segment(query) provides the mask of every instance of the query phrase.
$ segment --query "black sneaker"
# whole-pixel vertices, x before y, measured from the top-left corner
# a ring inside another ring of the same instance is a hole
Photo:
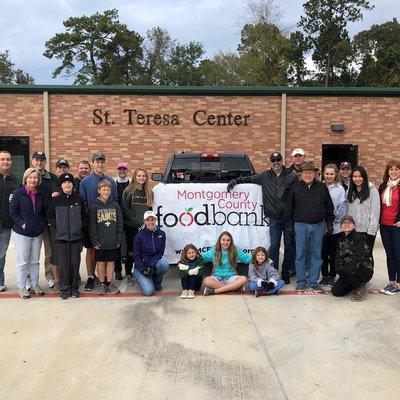
[[[71,294],[72,298],[78,298],[80,297],[80,293],[79,290],[72,290]]]
[[[88,277],[87,281],[84,288],[85,291],[92,291],[94,288],[95,281],[94,278],[90,277]]]
[[[97,275],[94,275],[94,281],[95,285],[99,285],[100,283],[99,279]]]
[[[162,291],[162,286],[156,286],[155,289],[155,291]]]
[[[68,291],[63,291],[65,290],[61,291],[60,292],[60,299],[65,300],[68,298]]]
[[[330,283],[329,282],[330,278],[328,277],[322,277],[321,281],[320,279],[319,285],[326,286]]]
[[[120,272],[116,272],[115,275],[115,279],[120,281],[123,280],[122,274]]]
[[[289,285],[291,283],[290,281],[290,277],[288,276],[283,276],[282,278],[285,284],[285,285]]]

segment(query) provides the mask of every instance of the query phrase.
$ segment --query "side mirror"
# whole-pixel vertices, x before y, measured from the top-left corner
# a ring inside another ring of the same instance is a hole
[[[161,173],[152,173],[151,178],[152,180],[157,182],[161,182],[163,178],[163,174]]]

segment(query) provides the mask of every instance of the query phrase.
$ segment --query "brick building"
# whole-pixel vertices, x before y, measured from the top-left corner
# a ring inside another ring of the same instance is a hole
[[[152,172],[162,171],[171,153],[183,151],[245,152],[250,156],[258,172],[267,166],[267,156],[274,151],[280,151],[285,155],[287,166],[291,163],[291,149],[303,147],[309,160],[314,160],[317,166],[325,165],[329,161],[341,161],[350,157],[366,167],[372,181],[380,183],[386,161],[392,158],[400,158],[400,136],[399,132],[400,108],[400,89],[356,88],[244,88],[132,87],[58,86],[15,86],[1,85],[0,90],[0,146],[9,148],[15,157],[14,166],[22,170],[28,165],[32,151],[43,150],[48,154],[51,170],[59,157],[71,161],[73,172],[79,160],[88,159],[94,151],[104,151],[108,157],[108,172],[113,173],[117,161],[128,161],[131,169],[139,165]]]

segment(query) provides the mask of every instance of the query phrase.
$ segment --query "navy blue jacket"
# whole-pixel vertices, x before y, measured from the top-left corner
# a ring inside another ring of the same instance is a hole
[[[31,237],[36,237],[43,233],[46,225],[44,203],[45,201],[43,192],[39,188],[36,195],[36,203],[34,208],[32,201],[25,188],[24,187],[14,191],[10,207],[10,217],[14,222],[13,231],[21,235]],[[26,225],[24,230],[22,225]]]
[[[156,266],[157,262],[162,258],[164,254],[166,241],[166,237],[165,232],[157,228],[155,231],[151,231],[146,228],[144,228],[138,232],[134,239],[134,246],[133,250],[134,254],[135,269],[137,269],[141,273],[146,266]]]

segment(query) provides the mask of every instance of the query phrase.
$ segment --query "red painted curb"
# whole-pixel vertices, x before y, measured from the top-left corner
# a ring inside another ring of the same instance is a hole
[[[170,297],[179,296],[181,292],[164,291],[166,292],[157,292],[152,296],[146,296],[139,292],[128,293],[110,294],[98,295],[97,293],[89,292],[82,292],[80,297],[85,298],[112,298],[116,299],[119,298],[142,297],[144,298],[149,297]],[[308,291],[300,292],[293,290],[289,290],[287,291],[280,291],[278,296],[321,296],[330,295],[330,292],[324,291],[326,292],[318,293],[312,291]],[[32,295],[31,298],[54,299],[59,299],[59,294],[53,293],[45,293],[45,296],[38,296]],[[0,299],[12,299],[19,298],[18,293],[0,293]],[[238,292],[230,292],[223,295],[244,295],[253,296],[255,295],[251,292],[242,293]],[[367,294],[382,294],[377,290],[369,290]],[[204,296],[201,292],[196,295],[200,296]],[[273,295],[266,297],[275,297]]]

